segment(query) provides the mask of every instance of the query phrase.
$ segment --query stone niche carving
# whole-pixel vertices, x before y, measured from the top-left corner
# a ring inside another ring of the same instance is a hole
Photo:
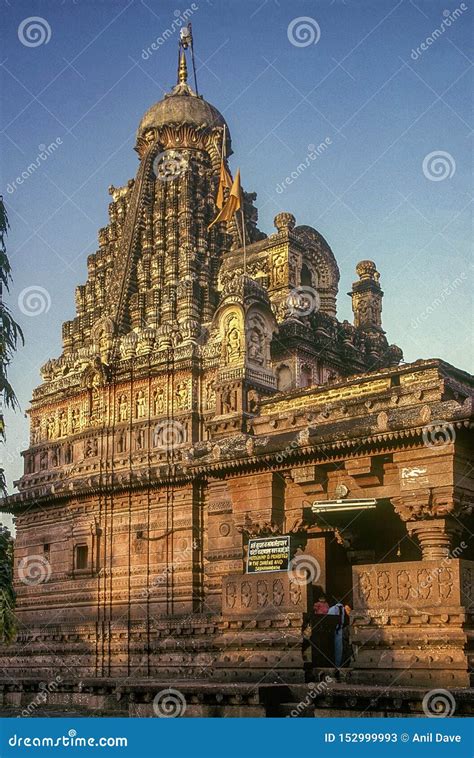
[[[98,456],[98,441],[97,437],[88,437],[84,442],[84,458],[90,458]]]
[[[74,445],[70,443],[67,443],[64,447],[64,462],[67,466],[68,465],[72,464],[74,460]]]
[[[56,422],[55,417],[49,417],[47,420],[46,424],[47,434],[47,439],[50,440],[55,438],[56,434]]]
[[[288,282],[288,264],[287,257],[282,251],[273,255],[271,267],[272,279],[272,286],[276,287],[284,285]]]
[[[249,413],[256,414],[258,413],[259,407],[260,398],[258,392],[253,387],[247,393],[247,409]]]
[[[165,391],[164,387],[160,386],[153,389],[153,415],[158,416],[165,412]]]
[[[102,318],[94,326],[91,333],[91,337],[94,348],[104,362],[108,362],[109,352],[112,346],[114,331],[114,326],[113,321],[109,318]]]
[[[40,419],[36,417],[37,418],[32,418],[31,433],[31,444],[33,445],[38,444],[41,440],[41,424]]]
[[[238,395],[237,397],[238,388],[233,385],[222,387],[221,396],[222,413],[227,414],[235,412],[238,410]]]
[[[136,418],[145,418],[147,414],[147,403],[145,393],[143,390],[139,390],[136,395],[135,400],[135,414]]]
[[[72,409],[71,414],[71,430],[73,434],[79,431],[81,427],[81,412],[79,407],[77,407]]]
[[[140,429],[136,431],[135,436],[135,446],[136,450],[142,450],[145,448],[146,444],[146,433],[145,429]]]
[[[354,298],[355,324],[357,326],[371,326],[373,325],[380,326],[381,320],[381,302],[370,296],[363,297],[359,296]]]
[[[176,406],[177,410],[183,410],[189,408],[189,390],[188,383],[183,381],[177,384],[175,391],[175,396]]]
[[[84,370],[82,374],[81,381],[82,386],[91,389],[105,386],[109,380],[110,376],[110,370],[106,363],[102,361],[100,356],[96,355],[89,363]]]
[[[116,449],[119,454],[126,452],[127,448],[127,432],[123,431],[118,434],[116,444]]]
[[[64,410],[60,412],[59,417],[59,435],[62,437],[66,436],[68,432],[68,420],[67,411]]]
[[[128,420],[129,416],[129,402],[128,397],[125,393],[119,396],[118,411],[118,417],[120,422],[124,422]]]
[[[90,391],[89,406],[89,414],[90,420],[93,425],[103,422],[103,407],[101,390],[98,386],[94,386]]]
[[[211,380],[206,383],[205,388],[205,392],[204,403],[206,410],[215,409],[216,401],[216,393],[215,380]]]
[[[246,332],[246,338],[247,358],[248,362],[263,367],[267,367],[269,360],[269,356],[270,340],[268,327],[264,318],[260,313],[254,312],[247,317]]]
[[[223,357],[226,365],[230,365],[239,363],[242,357],[243,351],[243,335],[242,320],[240,314],[235,311],[232,311],[223,318],[224,330],[223,350],[224,354]]]

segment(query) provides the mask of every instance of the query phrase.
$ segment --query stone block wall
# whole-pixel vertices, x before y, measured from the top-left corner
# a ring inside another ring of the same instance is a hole
[[[351,619],[351,638],[356,652],[354,669],[351,678],[353,682],[450,687],[468,687],[473,656],[474,562],[452,558],[446,558],[439,561],[421,561],[355,566],[353,570],[354,592],[354,608]]]

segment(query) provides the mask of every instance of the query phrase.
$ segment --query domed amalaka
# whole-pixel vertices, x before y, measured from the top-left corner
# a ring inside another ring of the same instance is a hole
[[[214,128],[222,128],[226,123],[224,118],[218,110],[199,95],[188,85],[186,65],[183,57],[180,63],[178,83],[171,92],[165,95],[163,99],[152,105],[146,112],[140,122],[136,136],[141,138],[148,129],[161,127],[165,125],[188,124],[195,127]],[[227,136],[229,133],[226,125]]]

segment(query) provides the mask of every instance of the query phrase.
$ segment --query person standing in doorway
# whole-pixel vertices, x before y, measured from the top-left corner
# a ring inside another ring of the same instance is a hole
[[[322,592],[317,598],[317,599],[313,606],[313,613],[316,615],[323,615],[328,613],[329,609],[329,605],[327,601],[326,597]]]
[[[336,626],[334,634],[334,660],[336,668],[340,668],[343,658],[343,637],[346,618],[346,613],[343,602],[338,601],[328,609],[328,615],[333,615],[338,616],[338,620]]]

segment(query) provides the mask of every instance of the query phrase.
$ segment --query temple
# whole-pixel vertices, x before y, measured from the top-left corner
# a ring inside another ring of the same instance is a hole
[[[181,49],[177,86],[147,111],[139,123],[135,145],[139,160],[136,176],[121,187],[110,187],[109,223],[98,232],[98,251],[88,257],[87,283],[76,288],[76,317],[63,324],[63,352],[42,368],[42,384],[32,393],[30,446],[24,453],[24,473],[6,504],[16,521],[15,559],[18,635],[12,646],[2,648],[2,705],[22,710],[43,682],[58,682],[45,697],[51,706],[108,714],[153,715],[153,698],[165,687],[177,688],[186,700],[186,716],[281,716],[305,698],[307,687],[301,630],[310,619],[316,590],[350,605],[352,659],[334,676],[334,660],[320,649],[317,628],[312,636],[314,678],[328,672],[328,683],[312,697],[304,715],[421,714],[424,694],[440,686],[456,694],[457,715],[467,712],[473,653],[473,481],[468,442],[472,411],[472,377],[439,359],[403,363],[401,349],[388,341],[382,323],[383,293],[374,261],[360,261],[351,291],[353,323],[336,318],[339,271],[332,249],[320,233],[285,211],[275,216],[275,231],[268,235],[259,229],[255,193],[243,192],[243,227],[236,218],[213,224],[221,165],[232,154],[231,137],[223,116],[188,84],[185,50]],[[248,571],[248,541],[289,536],[290,553],[288,570]]]

